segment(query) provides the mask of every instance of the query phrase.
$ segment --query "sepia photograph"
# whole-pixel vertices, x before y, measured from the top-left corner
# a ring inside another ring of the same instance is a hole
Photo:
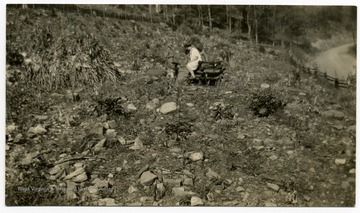
[[[28,206],[197,207],[352,207],[356,206],[356,100],[357,5],[300,5],[260,4],[190,4],[122,3],[114,4],[52,3],[6,3],[5,36],[4,92],[6,105],[4,110],[5,132],[4,150],[5,208]]]

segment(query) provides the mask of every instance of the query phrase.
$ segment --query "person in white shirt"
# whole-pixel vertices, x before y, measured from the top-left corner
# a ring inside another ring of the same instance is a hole
[[[202,61],[201,55],[198,49],[192,44],[187,48],[189,51],[189,56],[190,60],[187,64],[186,67],[190,73],[192,78],[194,79],[195,78],[194,71],[195,70],[198,68],[199,62],[200,61]]]

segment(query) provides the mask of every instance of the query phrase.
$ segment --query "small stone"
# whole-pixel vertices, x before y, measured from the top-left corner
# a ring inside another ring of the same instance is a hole
[[[305,201],[309,202],[311,199],[310,197],[305,195],[304,198]]]
[[[190,154],[189,159],[194,162],[196,161],[203,160],[204,156],[202,152],[198,152]]]
[[[131,103],[130,103],[125,106],[125,110],[128,112],[133,112],[137,111],[137,109],[135,105]]]
[[[156,187],[158,198],[161,198],[165,195],[166,189],[163,183],[158,183],[157,182]]]
[[[80,162],[79,162],[77,163],[76,163],[73,165],[76,169],[84,166],[84,164]]]
[[[192,187],[194,183],[193,184],[193,179],[191,178],[185,178],[183,182],[183,185],[186,186]]]
[[[114,178],[114,175],[111,173],[109,173],[108,176],[108,178]]]
[[[5,150],[8,151],[10,150],[10,146],[6,144],[6,146]]]
[[[194,107],[194,104],[192,103],[186,103],[186,106],[190,108]]]
[[[206,174],[206,175],[210,180],[215,179],[220,179],[221,178],[220,175],[219,175],[211,169],[209,168],[207,173]]]
[[[173,112],[177,110],[177,106],[175,102],[170,102],[163,104],[160,108],[160,113],[165,114],[167,114]]]
[[[66,192],[65,197],[66,195],[66,199],[71,200],[76,199],[78,197],[75,192],[77,190],[76,185],[76,183],[69,181],[67,181],[66,184],[66,190],[65,190]]]
[[[155,98],[153,99],[147,103],[146,108],[146,109],[150,110],[154,110],[159,104],[160,103],[159,99]]]
[[[40,124],[39,124],[35,127],[30,127],[28,131],[29,134],[38,135],[44,134],[48,131]]]
[[[119,173],[122,171],[122,167],[116,167],[116,172]]]
[[[102,124],[100,123],[96,123],[95,125],[90,128],[90,132],[88,133],[92,134],[103,135],[104,128]]]
[[[117,139],[122,145],[126,145],[127,144],[126,141],[122,136],[118,135],[117,138]]]
[[[337,130],[341,130],[345,127],[342,125],[333,125],[332,127]]]
[[[200,206],[204,205],[204,204],[201,198],[194,196],[192,197],[191,198],[191,206]]]
[[[106,138],[103,139],[93,147],[94,152],[100,152],[103,148],[106,141]]]
[[[349,126],[347,129],[347,131],[351,131],[355,132],[356,130],[356,125],[351,125],[353,126]]]
[[[170,187],[180,187],[182,182],[182,179],[172,179],[164,178],[163,181],[164,184]]]
[[[302,92],[301,93],[300,91],[299,96],[306,96],[306,93]]]
[[[272,160],[277,160],[278,158],[278,156],[274,155],[272,155],[268,158]]]
[[[82,167],[79,168],[67,175],[66,176],[64,179],[64,180],[68,180],[81,174],[85,172],[85,169]]]
[[[116,138],[117,133],[116,130],[112,129],[107,129],[105,135],[108,139]]]
[[[88,189],[89,193],[94,194],[98,194],[99,191],[97,186],[90,186],[86,189]]]
[[[149,164],[147,164],[141,168],[138,172],[136,176],[136,177],[140,178],[143,173],[148,170],[149,170]]]
[[[194,174],[193,174],[188,170],[183,170],[183,174],[191,178],[195,177],[194,176]]]
[[[267,186],[277,192],[278,190],[279,192],[280,187],[278,185],[270,183],[267,183]]]
[[[252,148],[256,149],[258,151],[262,150],[263,148],[264,150],[264,146],[252,146]]]
[[[173,194],[174,192],[175,197],[182,197],[186,195],[185,190],[183,187],[175,187],[173,188],[172,189]]]
[[[170,149],[169,151],[172,153],[181,153],[182,149],[180,148],[175,147],[175,148]]]
[[[131,194],[132,194],[138,191],[138,189],[136,187],[132,186],[131,185],[128,189],[128,193]]]
[[[20,141],[23,137],[23,135],[21,134],[17,134],[13,140],[14,144],[15,143],[21,142]]]
[[[140,150],[144,148],[142,141],[138,138],[140,137],[137,137],[134,142],[134,145],[130,147],[129,148],[129,149],[134,150]]]
[[[346,163],[346,159],[335,159],[335,164],[338,165],[344,165]]]
[[[97,178],[91,182],[93,183],[91,184],[95,184],[93,185],[99,188],[107,188],[109,186],[109,182],[105,180],[102,180],[98,178]]]
[[[356,169],[354,168],[350,170],[349,171],[350,174],[355,174],[356,173]]]
[[[48,116],[44,115],[35,115],[34,118],[40,121],[44,121],[48,120]]]
[[[140,178],[140,183],[143,185],[147,185],[147,186],[152,184],[157,177],[157,176],[149,171],[147,171],[143,173]]]
[[[58,165],[54,166],[51,170],[50,168],[49,174],[51,175],[54,175],[61,171],[63,169],[59,166]]]
[[[315,173],[315,171],[316,173],[315,168],[311,168],[308,170],[312,173]]]
[[[80,174],[72,179],[72,181],[77,182],[83,182],[87,180],[88,178],[86,172],[84,172]]]
[[[244,181],[242,177],[241,176],[238,180],[238,184],[241,185],[242,185]]]
[[[239,185],[236,189],[235,188],[236,192],[241,192],[245,191],[245,188],[244,188],[240,186]]]
[[[115,200],[116,199],[110,198],[106,198],[102,199],[99,199],[98,201],[98,205],[101,206],[114,206],[116,205]]]
[[[288,150],[286,153],[289,155],[292,155],[296,152],[293,150]]]
[[[114,129],[117,127],[117,124],[115,120],[110,120],[112,121],[108,121],[107,123],[109,127],[109,128]]]
[[[20,162],[21,165],[28,165],[32,163],[34,157],[35,158],[37,155],[38,157],[39,151],[35,151],[37,152],[28,153],[25,157],[26,158],[23,158]]]
[[[141,197],[140,200],[140,202],[144,204],[145,203],[153,203],[154,199],[153,197],[145,196],[146,197]]]
[[[245,135],[241,133],[238,133],[237,138],[238,139],[242,140],[243,139],[245,138]]]
[[[262,83],[261,86],[262,89],[267,89],[271,86],[270,85],[266,83]]]

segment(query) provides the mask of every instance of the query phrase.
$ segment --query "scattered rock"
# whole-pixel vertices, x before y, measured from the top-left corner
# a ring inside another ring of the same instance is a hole
[[[196,161],[203,160],[204,156],[202,152],[198,152],[190,154],[189,159],[194,162]]]
[[[306,96],[306,93],[302,92],[301,93],[300,91],[299,96]]]
[[[137,137],[134,142],[134,145],[130,147],[129,148],[129,149],[134,150],[140,150],[144,148],[142,141],[138,138],[140,137]]]
[[[90,194],[98,194],[99,191],[97,186],[90,186],[87,188]]]
[[[6,144],[6,146],[5,150],[8,151],[10,150],[10,146]]]
[[[238,184],[241,185],[242,185],[244,181],[242,177],[241,176],[238,180]]]
[[[21,134],[17,134],[13,140],[14,144],[15,143],[21,142],[20,141],[23,137],[23,135]]]
[[[147,186],[152,184],[157,177],[157,176],[149,171],[147,171],[143,173],[140,178],[140,183],[143,185],[147,185]]]
[[[75,163],[73,166],[76,168],[84,167],[84,164],[81,162],[77,162],[79,163]]]
[[[135,105],[131,103],[127,104],[126,104],[124,108],[126,112],[130,113],[133,112],[137,111],[137,109]]]
[[[164,184],[170,187],[180,187],[182,182],[182,179],[174,179],[164,178],[163,181]]]
[[[186,186],[192,187],[194,183],[193,184],[193,179],[191,178],[185,178],[183,182],[183,185]]]
[[[68,180],[73,178],[85,172],[84,168],[80,167],[82,168],[79,168],[67,175],[64,179],[64,180]]]
[[[114,129],[117,127],[117,124],[115,120],[110,120],[112,121],[108,121],[107,123],[109,127],[109,128]]]
[[[192,197],[191,198],[191,206],[200,206],[204,205],[204,204],[201,198],[194,196]]]
[[[78,197],[76,193],[75,194],[76,188],[76,183],[75,183],[71,181],[67,181],[66,184],[66,190],[65,190],[66,192],[65,197],[66,195],[66,199],[71,200],[76,199]]]
[[[309,202],[311,199],[310,197],[305,195],[304,198],[305,201]]]
[[[117,134],[116,130],[112,129],[107,129],[105,134],[106,138],[111,139],[116,138]]]
[[[137,178],[140,178],[143,173],[149,169],[149,164],[146,164],[145,166],[141,168],[137,174]]]
[[[346,159],[335,159],[335,164],[338,165],[344,165],[346,163]]]
[[[35,115],[34,118],[40,121],[44,121],[48,120],[49,117],[45,115]]]
[[[186,103],[186,106],[190,108],[194,107],[194,104],[192,103]]]
[[[73,182],[83,182],[87,180],[88,178],[86,172],[84,172],[80,174],[72,179]]]
[[[102,124],[100,123],[96,123],[95,125],[90,128],[90,132],[89,132],[90,134],[103,135],[104,128]]]
[[[175,197],[182,197],[195,195],[195,193],[190,191],[185,191],[185,188],[183,187],[176,187],[172,188],[172,190],[173,194],[174,192]]]
[[[131,185],[128,189],[128,193],[131,194],[132,194],[138,191],[138,189],[136,187],[132,186]]]
[[[329,110],[322,113],[325,117],[340,119],[343,119],[345,116],[346,115],[342,112],[337,110]]]
[[[165,114],[167,114],[173,112],[177,110],[177,106],[175,102],[170,102],[163,104],[160,109],[160,113]]]
[[[165,194],[166,190],[166,189],[163,183],[157,183],[156,185],[157,195],[160,200]]]
[[[6,128],[6,134],[10,134],[17,129],[17,126],[13,123],[14,124],[7,125]]]
[[[270,85],[266,83],[262,83],[260,87],[263,89],[267,89],[271,86]]]
[[[118,134],[117,139],[122,145],[126,145],[127,144],[125,139],[121,136],[120,137]]]
[[[46,133],[48,131],[40,124],[39,124],[35,127],[30,127],[28,131],[29,134],[34,135],[41,135]]]
[[[141,196],[140,201],[142,204],[149,203],[153,203],[154,199],[153,197],[145,196],[146,197],[142,197]]]
[[[156,108],[159,104],[160,102],[158,98],[155,98],[153,99],[147,103],[146,108],[146,109],[151,110],[157,109]]]
[[[211,169],[209,168],[207,173],[206,174],[206,175],[210,180],[215,179],[220,179],[221,178],[220,175],[219,175]]]
[[[237,138],[238,139],[242,140],[243,139],[245,138],[245,135],[241,133],[238,133]]]
[[[55,166],[54,167],[50,169],[49,173],[50,175],[54,175],[60,172],[62,169],[60,166],[57,165]]]
[[[188,170],[183,170],[183,174],[191,178],[194,178],[194,174],[193,174]]]
[[[239,186],[235,189],[237,193],[238,192],[244,192],[245,190],[246,189],[240,186]]]
[[[39,151],[35,151],[37,152],[33,152],[26,155],[25,158],[23,158],[20,162],[21,165],[28,165],[32,163],[33,159],[39,155]]]
[[[109,186],[109,182],[105,180],[102,180],[98,178],[97,178],[93,180],[92,183],[95,186],[99,188],[107,188]]]
[[[252,148],[256,149],[258,151],[262,150],[263,148],[264,150],[264,146],[252,146]]]
[[[349,171],[350,174],[355,174],[356,173],[356,169],[354,168],[350,170]]]
[[[274,155],[272,155],[268,158],[272,160],[277,160],[278,158],[278,156]]]
[[[280,187],[278,185],[270,183],[267,183],[267,186],[277,192],[278,190],[279,192]]]
[[[106,141],[106,138],[103,139],[93,147],[94,152],[96,152],[96,153],[101,151]]]
[[[175,147],[175,148],[170,149],[169,151],[172,153],[181,153],[182,151],[182,149],[180,148]]]
[[[106,198],[102,199],[99,199],[98,201],[98,205],[101,206],[114,206],[116,205],[115,200],[116,199],[110,198]]]
[[[337,130],[341,130],[345,127],[342,125],[332,125],[333,128]]]

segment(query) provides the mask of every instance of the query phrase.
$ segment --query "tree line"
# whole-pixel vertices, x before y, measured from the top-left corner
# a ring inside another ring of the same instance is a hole
[[[355,44],[356,42],[356,21],[357,11],[355,6],[302,6],[270,5],[157,5],[70,5],[53,5],[37,5],[21,6],[27,8],[41,7],[56,8],[66,10],[89,10],[92,15],[108,17],[115,17],[140,21],[155,22],[162,22],[167,24],[175,30],[181,26],[185,26],[191,29],[193,33],[199,33],[211,31],[224,30],[229,33],[258,44],[258,43],[277,44],[284,46],[286,42],[295,42],[301,44],[306,43],[309,33],[326,32],[330,28],[338,28],[339,31],[346,31],[352,34]]]

